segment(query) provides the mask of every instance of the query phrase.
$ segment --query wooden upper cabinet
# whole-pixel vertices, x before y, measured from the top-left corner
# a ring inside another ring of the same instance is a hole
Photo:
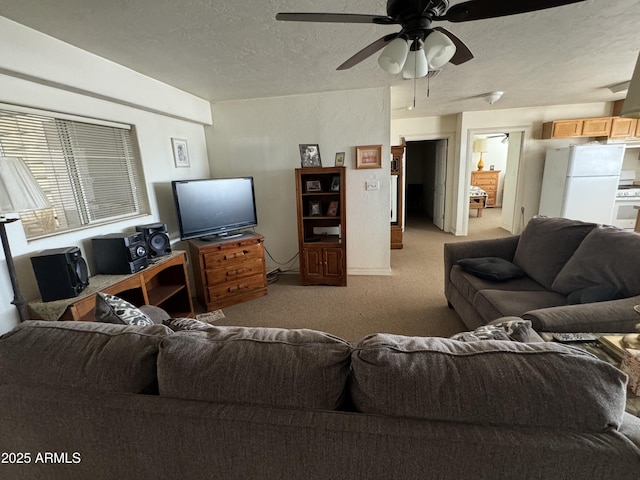
[[[638,123],[637,119],[631,118],[614,117],[612,123],[611,129],[610,138],[624,138],[637,136]]]
[[[594,137],[601,136],[610,136],[611,128],[613,117],[602,117],[600,118],[594,118],[584,119],[583,122],[582,136]]]
[[[549,122],[543,124],[543,132],[542,139],[555,138],[564,138],[581,136],[583,127],[583,119],[576,119],[572,120],[564,120]]]

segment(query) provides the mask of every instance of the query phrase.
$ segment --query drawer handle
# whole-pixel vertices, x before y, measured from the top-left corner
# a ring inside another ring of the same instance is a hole
[[[241,257],[246,255],[249,252],[246,250],[241,251],[243,252],[237,252],[227,255],[224,256],[225,260],[233,259]]]
[[[239,269],[228,271],[226,275],[229,276],[237,275],[245,272],[246,270],[246,268],[239,268]]]
[[[231,287],[229,287],[228,290],[229,293],[235,292],[239,290],[248,288],[248,285],[246,284],[241,284]]]

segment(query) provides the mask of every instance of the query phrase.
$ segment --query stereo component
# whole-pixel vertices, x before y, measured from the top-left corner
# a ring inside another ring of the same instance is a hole
[[[136,226],[136,231],[143,234],[146,242],[148,252],[147,257],[151,259],[171,254],[171,248],[169,236],[167,234],[167,225],[163,223],[152,223],[150,224],[140,225]]]
[[[63,299],[77,297],[89,284],[88,267],[78,247],[65,247],[61,248],[44,250],[30,258],[42,300],[46,302]]]
[[[92,238],[93,251],[97,269],[99,274],[127,274],[136,273],[142,270],[148,266],[148,261],[147,256],[148,252],[143,233],[113,233],[97,237]]]

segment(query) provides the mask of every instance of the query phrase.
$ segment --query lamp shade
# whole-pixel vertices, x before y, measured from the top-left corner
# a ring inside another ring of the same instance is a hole
[[[474,139],[473,149],[473,153],[484,153],[488,152],[487,141],[485,138]]]
[[[429,68],[432,70],[438,69],[442,67],[451,60],[456,51],[455,45],[449,37],[441,32],[434,29],[427,37],[424,43],[424,49]]]
[[[640,53],[639,55],[629,87],[628,92],[621,111],[621,116],[625,117],[640,118]]]
[[[420,78],[425,77],[428,73],[429,69],[427,60],[423,49],[419,49],[415,50],[410,50],[408,53],[406,62],[402,71],[403,73],[403,78],[407,79]]]
[[[397,37],[387,45],[378,58],[378,62],[381,68],[391,74],[397,74],[401,72],[405,64],[409,50],[409,44],[404,38]]]
[[[50,206],[45,196],[33,175],[21,158],[15,157],[0,157],[0,214],[14,213],[19,212],[46,208]]]

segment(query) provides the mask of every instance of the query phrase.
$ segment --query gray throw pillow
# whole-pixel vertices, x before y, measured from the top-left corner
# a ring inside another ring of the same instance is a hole
[[[526,274],[520,267],[505,259],[497,257],[479,257],[477,258],[468,258],[457,261],[457,265],[461,266],[464,270],[480,278],[496,281],[506,281],[512,279],[524,277]]]
[[[153,320],[139,309],[130,303],[118,297],[111,295],[99,292],[96,296],[95,317],[98,322],[142,326],[154,325]]]
[[[581,290],[592,287],[612,286],[619,290],[625,298],[640,295],[640,234],[608,226],[601,226],[587,235],[574,254],[557,276],[552,285],[553,290],[566,295]]]
[[[569,219],[550,217],[533,217],[520,235],[513,262],[524,270],[528,276],[549,290],[557,275],[574,253],[583,240],[597,225],[593,223],[587,223]]]
[[[531,341],[531,334],[532,330],[530,321],[521,319],[517,320],[508,320],[500,322],[496,322],[486,325],[481,326],[470,332],[464,332],[456,334],[449,338],[453,340],[466,341],[497,340],[527,342]]]
[[[193,318],[170,318],[162,321],[162,323],[170,328],[174,331],[195,330],[207,330],[216,329],[212,325]]]

